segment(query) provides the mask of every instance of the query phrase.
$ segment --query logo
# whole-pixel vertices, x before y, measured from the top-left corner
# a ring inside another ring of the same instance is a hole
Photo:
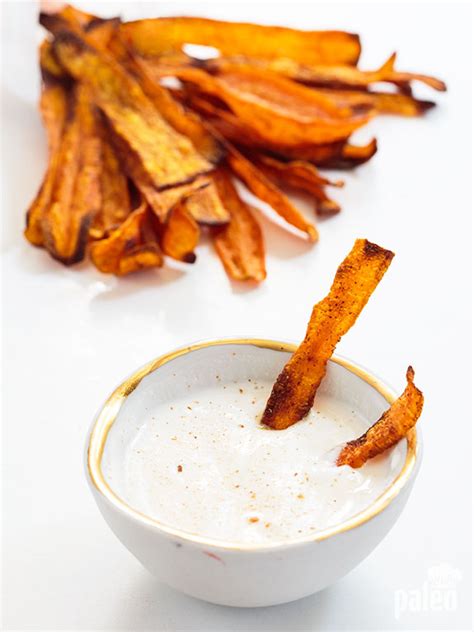
[[[394,609],[395,619],[400,620],[406,613],[440,612],[442,611],[451,612],[456,610],[458,606],[458,598],[457,585],[462,579],[462,574],[460,570],[446,563],[431,567],[427,570],[427,577],[421,586],[410,590],[402,589],[397,589],[394,594]]]

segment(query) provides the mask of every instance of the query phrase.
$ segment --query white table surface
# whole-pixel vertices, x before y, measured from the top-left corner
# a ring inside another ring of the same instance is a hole
[[[278,23],[309,28],[341,28],[361,33],[364,45],[363,65],[375,67],[394,50],[399,50],[399,68],[440,75],[449,83],[446,96],[418,90],[440,102],[424,119],[379,118],[360,134],[361,140],[376,135],[381,149],[370,163],[343,175],[347,185],[333,194],[344,205],[341,215],[320,223],[321,241],[314,249],[267,221],[263,222],[268,249],[268,280],[258,289],[249,290],[230,284],[208,244],[199,248],[196,266],[174,266],[120,280],[102,275],[86,264],[67,270],[23,240],[24,211],[35,192],[45,166],[46,144],[36,107],[39,83],[35,49],[40,37],[34,3],[3,3],[2,39],[3,53],[3,229],[4,437],[3,629],[218,630],[305,630],[468,629],[470,618],[470,419],[469,408],[470,376],[470,141],[471,101],[470,12],[465,4],[384,4],[292,2],[82,2],[78,5],[104,16],[120,13],[125,17],[190,14]],[[184,596],[156,582],[112,535],[95,506],[83,473],[83,442],[94,413],[114,386],[135,368],[172,347],[204,338],[244,335],[297,340],[303,336],[311,305],[325,294],[337,266],[358,236],[365,236],[397,252],[393,265],[355,327],[340,344],[337,352],[359,361],[401,390],[407,365],[413,363],[427,400],[421,423],[425,444],[424,464],[406,510],[384,542],[352,574],[322,593],[291,604],[265,609],[240,610],[214,606]],[[423,605],[395,616],[397,595],[420,595],[429,570],[444,564],[458,574],[454,611]]]

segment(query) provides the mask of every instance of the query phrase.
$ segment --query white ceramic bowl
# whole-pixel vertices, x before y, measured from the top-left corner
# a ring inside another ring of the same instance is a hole
[[[419,440],[414,429],[405,440],[405,461],[397,477],[379,498],[365,510],[342,523],[301,539],[261,544],[242,544],[218,540],[187,532],[160,523],[129,506],[108,484],[101,469],[101,462],[106,444],[108,454],[114,454],[113,436],[118,433],[109,433],[113,424],[126,437],[131,418],[135,427],[147,400],[160,398],[160,384],[171,370],[181,380],[201,378],[208,371],[214,375],[217,367],[230,379],[245,377],[275,377],[297,346],[283,342],[249,339],[234,339],[197,343],[166,354],[146,365],[121,384],[106,402],[93,424],[87,443],[86,456],[87,477],[100,511],[115,534],[149,571],[166,584],[195,597],[218,604],[245,607],[267,606],[292,601],[322,590],[342,577],[363,560],[379,543],[395,523],[409,496],[420,462]],[[346,359],[333,356],[321,387],[330,394],[344,399],[355,406],[370,419],[376,419],[395,398],[394,393],[376,378]]]

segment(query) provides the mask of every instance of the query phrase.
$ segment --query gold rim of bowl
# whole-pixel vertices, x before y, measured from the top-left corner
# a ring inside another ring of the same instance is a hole
[[[163,355],[144,366],[123,382],[109,397],[96,418],[89,437],[87,448],[87,469],[92,485],[114,506],[122,512],[137,521],[155,528],[163,533],[181,540],[222,549],[256,551],[272,549],[320,541],[363,525],[383,511],[399,494],[408,482],[416,469],[416,463],[419,452],[419,444],[415,427],[406,436],[407,450],[405,462],[399,474],[385,491],[367,508],[343,522],[305,537],[262,543],[245,543],[229,542],[184,531],[162,523],[134,509],[115,493],[106,481],[101,468],[101,462],[108,434],[125,400],[135,389],[143,378],[160,367],[178,357],[206,347],[229,345],[249,345],[272,350],[293,353],[298,346],[290,343],[263,339],[230,338],[213,340],[196,343],[173,351]],[[331,360],[345,368],[366,382],[383,396],[390,406],[396,398],[395,393],[378,379],[359,366],[344,358],[333,356]]]

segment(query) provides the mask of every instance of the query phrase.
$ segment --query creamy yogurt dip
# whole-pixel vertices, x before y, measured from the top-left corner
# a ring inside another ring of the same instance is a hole
[[[302,538],[342,522],[366,508],[385,491],[400,471],[405,458],[405,447],[400,444],[356,470],[347,466],[337,467],[334,462],[340,448],[345,442],[362,434],[375,419],[367,419],[356,404],[332,395],[330,389],[322,387],[307,418],[283,431],[274,431],[261,426],[259,420],[272,386],[274,379],[227,379],[225,369],[211,378],[191,380],[179,389],[179,397],[173,386],[165,387],[159,398],[147,398],[138,420],[129,415],[127,429],[115,428],[115,448],[106,446],[102,467],[107,482],[131,507],[163,524],[191,533],[231,542],[260,543]],[[202,373],[211,373],[203,367]]]

